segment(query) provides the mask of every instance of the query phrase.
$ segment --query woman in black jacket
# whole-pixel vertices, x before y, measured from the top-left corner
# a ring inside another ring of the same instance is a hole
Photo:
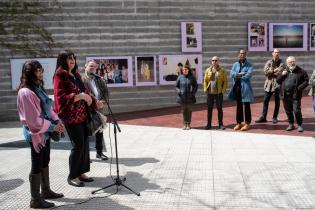
[[[177,103],[181,104],[183,115],[183,130],[189,130],[190,128],[191,119],[192,113],[192,104],[196,103],[195,93],[196,94],[198,87],[198,85],[196,79],[191,72],[190,66],[186,65],[181,69],[181,73],[177,79],[176,83],[177,99]]]

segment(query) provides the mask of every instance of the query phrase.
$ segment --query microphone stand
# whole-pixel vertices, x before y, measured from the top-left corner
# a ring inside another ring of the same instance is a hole
[[[112,122],[114,126],[114,137],[115,141],[116,165],[116,169],[117,175],[116,173],[116,178],[114,178],[114,183],[108,185],[96,190],[95,190],[90,193],[94,194],[99,191],[103,190],[116,185],[117,187],[117,192],[118,190],[118,186],[122,186],[124,187],[133,193],[138,196],[140,196],[140,193],[137,192],[132,189],[128,186],[123,183],[126,181],[126,178],[121,179],[119,173],[118,153],[117,144],[117,129],[119,133],[121,130],[110,107],[108,99],[105,96],[105,101],[107,105],[109,112],[109,116],[112,118]],[[107,84],[104,82],[106,87],[107,89]],[[102,81],[105,81],[103,80],[102,78]]]

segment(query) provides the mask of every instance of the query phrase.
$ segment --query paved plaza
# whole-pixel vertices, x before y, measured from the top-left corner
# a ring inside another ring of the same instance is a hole
[[[116,177],[116,166],[108,161],[101,161],[95,158],[94,141],[90,143],[92,164],[89,175],[95,178],[94,182],[88,183],[82,188],[76,188],[68,185],[66,180],[68,173],[68,161],[70,142],[66,139],[52,145],[50,169],[51,185],[54,190],[65,193],[65,197],[54,201],[56,205],[55,209],[137,209],[149,210],[156,209],[273,209],[315,209],[315,140],[311,137],[304,137],[247,133],[213,130],[209,131],[195,129],[184,131],[178,128],[166,128],[150,126],[121,125],[122,132],[118,134],[119,166],[121,176],[127,178],[125,184],[141,194],[139,197],[121,186],[117,189],[112,187],[92,195],[91,191],[113,183],[112,178]],[[22,139],[20,126],[18,122],[0,123],[0,209],[28,209],[30,198],[28,176],[30,169],[30,151],[27,145]],[[113,125],[104,134],[108,150],[107,155],[114,156],[114,146]],[[112,144],[113,155],[111,155],[111,148]]]

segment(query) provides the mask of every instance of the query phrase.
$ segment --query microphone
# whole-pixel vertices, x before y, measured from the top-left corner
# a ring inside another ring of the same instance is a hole
[[[90,72],[90,75],[95,76],[93,77],[102,78],[100,76],[92,72]]]

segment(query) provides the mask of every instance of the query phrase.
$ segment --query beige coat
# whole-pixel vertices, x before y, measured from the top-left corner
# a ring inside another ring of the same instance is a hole
[[[276,87],[278,86],[276,82],[276,79],[279,74],[280,73],[285,69],[285,65],[286,64],[282,63],[281,58],[278,62],[278,66],[279,65],[277,68],[277,64],[271,59],[266,62],[264,69],[264,71],[266,78],[264,86],[264,90],[267,92],[274,92]]]

